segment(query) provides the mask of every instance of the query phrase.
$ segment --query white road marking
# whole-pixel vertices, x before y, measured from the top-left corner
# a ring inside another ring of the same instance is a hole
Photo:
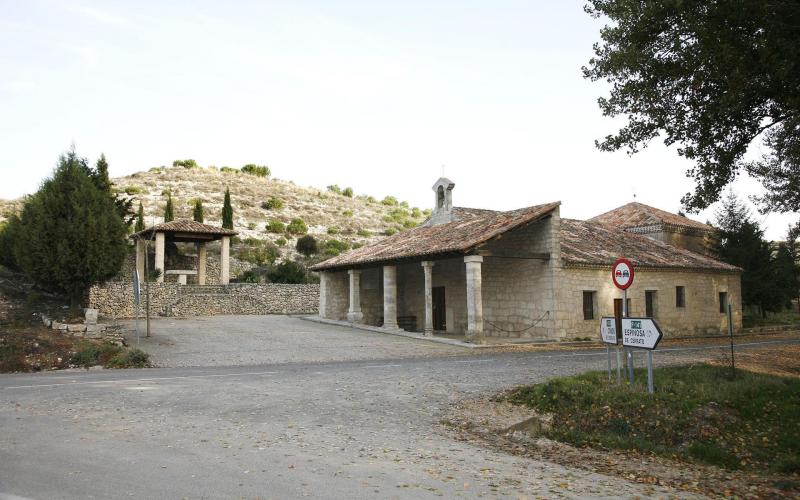
[[[385,364],[381,365],[367,365],[363,367],[368,369],[375,368],[384,368],[395,367],[399,367],[402,365],[398,364]]]
[[[456,360],[453,362],[458,363],[480,363],[494,361],[496,359],[492,358],[490,359],[485,359],[465,360]]]
[[[140,378],[134,379],[102,380],[96,381],[74,382],[47,384],[36,384],[6,387],[7,390],[14,389],[19,389],[32,388],[80,385],[111,384],[129,383],[133,382],[137,383],[144,382],[191,379],[218,378],[226,377],[249,376],[257,376],[277,374],[279,372],[271,371],[266,372],[255,372],[239,373],[217,374],[191,375],[185,376],[163,377]]]

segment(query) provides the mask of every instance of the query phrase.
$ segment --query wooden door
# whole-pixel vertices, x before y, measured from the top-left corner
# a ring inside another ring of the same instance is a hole
[[[445,297],[445,287],[432,287],[432,311],[433,329],[436,331],[446,331],[446,320]]]

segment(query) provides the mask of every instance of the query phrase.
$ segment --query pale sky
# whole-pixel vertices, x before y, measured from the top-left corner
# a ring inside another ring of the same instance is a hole
[[[73,141],[80,155],[95,159],[104,151],[114,177],[192,157],[202,165],[268,164],[276,177],[323,188],[332,183],[378,197],[392,195],[425,209],[433,205],[431,187],[442,171],[455,182],[454,201],[459,206],[508,209],[561,200],[563,217],[587,218],[633,200],[676,212],[682,195],[693,186],[683,173],[689,164],[658,142],[634,157],[597,151],[592,141],[614,131],[623,122],[602,117],[595,100],[606,91],[604,85],[583,80],[580,68],[589,60],[602,23],[582,12],[582,1],[366,1],[138,1],[0,0],[0,148],[2,152],[0,198],[14,198],[34,191]],[[771,239],[782,238],[795,216],[758,215]],[[759,193],[759,184],[743,178],[734,188],[742,196]],[[692,217],[704,221],[712,217],[713,209]]]

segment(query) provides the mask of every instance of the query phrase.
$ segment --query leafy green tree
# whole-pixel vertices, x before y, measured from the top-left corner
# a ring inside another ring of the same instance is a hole
[[[267,276],[270,282],[275,283],[285,283],[298,284],[307,283],[310,281],[307,268],[300,263],[292,261],[285,261],[273,267]]]
[[[74,149],[60,157],[59,162],[51,178],[45,180],[38,192],[28,198],[21,213],[18,231],[14,243],[15,260],[28,277],[43,288],[64,294],[70,298],[71,305],[76,306],[91,285],[115,276],[120,269],[127,253],[126,235],[127,227],[108,194],[99,188],[87,172],[91,172],[85,159],[78,157]]]
[[[800,44],[800,10],[796,1],[744,0],[740,1],[668,0],[642,2],[638,0],[590,0],[585,9],[592,17],[608,19],[609,23],[599,32],[602,42],[594,45],[595,55],[583,69],[585,77],[594,81],[603,80],[610,84],[610,97],[599,98],[599,106],[605,116],[627,115],[628,124],[596,144],[603,151],[626,149],[632,155],[660,135],[666,145],[678,144],[678,154],[694,162],[687,174],[695,179],[694,192],[684,195],[682,202],[691,211],[704,208],[719,199],[722,190],[744,169],[759,178],[767,189],[762,208],[784,211],[800,210],[800,68],[797,48]],[[752,163],[745,162],[744,156],[750,145],[759,142],[766,146],[763,158]]]
[[[229,188],[226,187],[222,212],[222,227],[228,229],[233,229],[233,212],[230,195]]]
[[[200,223],[204,223],[204,211],[202,202],[199,198],[194,201],[193,216],[193,220]]]
[[[315,254],[319,251],[318,247],[318,243],[316,239],[311,235],[306,235],[299,238],[296,243],[296,250],[300,253],[308,257]]]
[[[171,195],[171,191],[167,191],[167,199],[164,212],[164,222],[169,222],[174,220],[174,209],[172,197]]]
[[[743,269],[741,285],[742,289],[742,300],[745,305],[758,307],[763,316],[768,312],[781,309],[781,293],[777,292],[772,283],[774,275],[772,252],[769,243],[763,239],[763,231],[752,217],[748,208],[731,192],[716,213],[714,225],[719,229],[719,238],[715,249],[720,260],[739,267]]]
[[[16,241],[20,225],[19,217],[14,213],[7,221],[0,226],[0,264],[13,269],[19,269],[16,261],[14,245]]]
[[[788,241],[778,243],[773,262],[773,271],[772,284],[778,296],[777,298],[783,308],[790,309],[792,300],[797,299],[800,294],[800,268],[797,262],[797,254],[794,243]]]
[[[143,231],[145,228],[143,208],[141,201],[140,200],[137,215],[136,222],[134,231],[136,232]]]

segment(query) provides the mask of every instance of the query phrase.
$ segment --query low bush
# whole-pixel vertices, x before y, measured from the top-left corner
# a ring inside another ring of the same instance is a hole
[[[139,186],[128,186],[124,188],[124,192],[128,195],[134,195],[139,194],[144,192],[143,188]]]
[[[247,224],[248,229],[251,230],[255,230],[257,226],[256,223],[252,222],[251,222]]]
[[[280,237],[275,240],[275,244],[278,246],[284,246],[287,244],[287,240],[283,237]]]
[[[267,276],[270,282],[275,283],[287,283],[300,284],[312,282],[306,267],[300,263],[292,261],[286,261],[272,267]]]
[[[342,216],[343,215],[346,217],[353,217],[353,215],[354,215],[352,210],[347,209],[342,212]]]
[[[149,354],[137,348],[127,348],[129,349],[124,349],[109,360],[105,366],[109,368],[143,368],[149,366]]]
[[[386,228],[383,233],[386,236],[391,236],[397,233],[398,232],[397,229],[396,229],[392,227],[388,227],[390,228]]]
[[[299,218],[294,218],[286,227],[287,231],[292,234],[305,234],[308,232],[308,228],[304,221]]]
[[[337,194],[341,194],[342,192],[341,188],[336,184],[331,185],[327,186],[327,190],[330,192]]]
[[[241,168],[242,172],[247,174],[256,176],[261,177],[270,177],[271,173],[270,169],[265,165],[261,166],[253,164],[248,164]]]
[[[188,159],[184,160],[177,160],[173,161],[173,167],[183,167],[189,169],[198,168],[199,166],[195,160],[191,159]]]
[[[286,227],[284,223],[278,220],[271,220],[267,223],[266,230],[267,232],[274,233],[278,234],[286,231]]]
[[[364,229],[360,229],[357,231],[357,235],[363,237],[371,237],[372,235],[372,233],[368,230]]]
[[[240,171],[234,168],[226,166],[224,166],[220,168],[220,172],[229,173],[234,173],[238,174]]]
[[[350,187],[348,187],[343,190],[342,190],[341,194],[346,197],[352,198],[354,193],[352,188]]]
[[[323,246],[323,254],[331,256],[336,256],[350,249],[350,244],[344,241],[334,239],[326,240]]]
[[[384,205],[391,206],[396,206],[398,205],[398,201],[395,197],[391,196],[387,196],[380,202]]]
[[[338,228],[335,226],[329,226],[327,230],[327,234],[331,235],[335,235],[339,233],[340,232]]]
[[[281,210],[284,206],[284,202],[279,198],[275,197],[271,197],[266,201],[261,203],[261,208],[268,210]]]

